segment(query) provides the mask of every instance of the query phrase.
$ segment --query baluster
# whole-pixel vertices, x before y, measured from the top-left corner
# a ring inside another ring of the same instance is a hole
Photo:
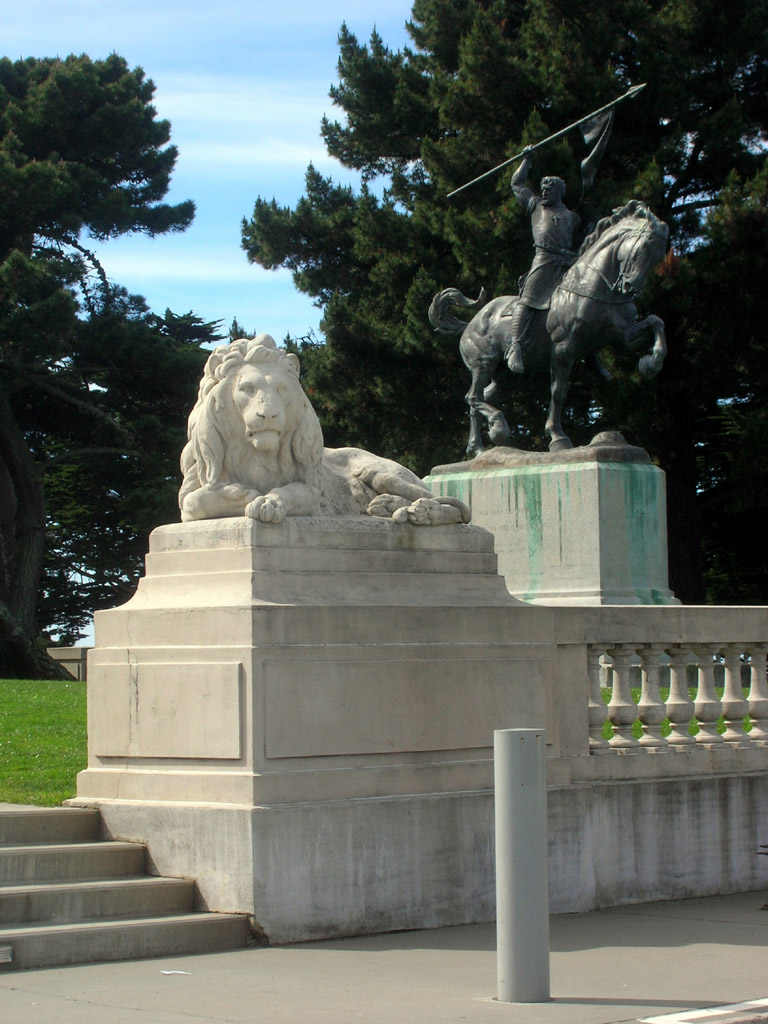
[[[665,706],[660,697],[659,660],[664,651],[663,646],[659,644],[644,644],[639,650],[641,658],[642,684],[641,695],[638,707],[638,715],[643,727],[643,734],[639,741],[640,746],[659,752],[669,750],[668,738],[661,736],[661,726],[666,714]]]
[[[733,644],[726,644],[721,647],[721,651],[724,661],[725,678],[722,705],[722,711],[726,726],[723,739],[727,742],[741,746],[747,745],[750,741],[749,736],[744,732],[743,721],[749,710],[748,700],[744,698],[741,676],[741,664],[738,648]]]
[[[747,651],[750,656],[750,687],[748,701],[750,717],[752,721],[752,728],[749,735],[752,741],[762,745],[768,742],[768,680],[766,676],[766,644],[751,644]]]
[[[589,645],[588,652],[588,679],[589,685],[588,708],[589,738],[589,748],[590,754],[600,754],[608,752],[610,748],[608,741],[603,738],[603,727],[608,717],[608,709],[603,698],[601,682],[601,665],[600,660],[604,650]]]
[[[638,748],[638,742],[632,734],[632,727],[637,718],[638,708],[632,698],[631,687],[631,662],[635,654],[635,648],[625,643],[607,649],[613,664],[613,682],[611,699],[608,705],[608,718],[614,728],[614,735],[609,742],[612,749],[626,751]]]
[[[673,644],[665,648],[670,656],[670,690],[667,702],[667,717],[670,723],[669,743],[674,747],[684,748],[695,742],[689,731],[690,723],[694,713],[694,705],[689,696],[687,674],[689,655],[689,649],[684,645]]]
[[[698,743],[710,745],[723,743],[723,737],[717,730],[718,721],[722,711],[722,703],[717,694],[715,682],[714,664],[715,648],[711,645],[697,645],[693,647],[698,660],[698,685],[695,703],[695,716],[699,724],[699,731],[696,737]]]

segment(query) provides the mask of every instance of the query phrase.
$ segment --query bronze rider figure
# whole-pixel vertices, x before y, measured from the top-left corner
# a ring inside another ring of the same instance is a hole
[[[505,352],[508,367],[512,372],[521,373],[525,370],[520,348],[535,310],[547,310],[554,290],[567,270],[575,261],[574,240],[581,227],[581,217],[564,205],[565,183],[560,177],[544,177],[541,181],[541,195],[536,195],[526,184],[532,156],[526,155],[511,179],[513,193],[531,219],[535,255],[530,269],[523,279],[519,296],[502,315],[511,317],[511,340]]]

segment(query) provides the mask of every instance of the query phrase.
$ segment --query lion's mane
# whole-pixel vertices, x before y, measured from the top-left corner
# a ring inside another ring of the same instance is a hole
[[[197,400],[188,420],[188,441],[180,457],[183,480],[179,495],[179,505],[183,509],[185,497],[206,485],[217,487],[233,484],[256,489],[261,493],[290,483],[301,482],[320,491],[320,468],[323,451],[322,433],[318,419],[299,383],[297,357],[277,347],[270,335],[261,335],[254,339],[241,339],[215,349],[208,358],[199,387]],[[272,374],[278,372],[285,377],[287,398],[285,429],[281,437],[277,458],[277,471],[267,471],[264,460],[247,440],[242,419],[233,399],[233,389],[242,368],[248,364],[262,366]]]

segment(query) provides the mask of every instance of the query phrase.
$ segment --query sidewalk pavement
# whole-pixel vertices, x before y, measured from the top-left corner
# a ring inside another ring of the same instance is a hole
[[[543,1004],[512,1004],[496,1002],[495,926],[474,925],[203,955],[0,974],[0,1024],[298,1024],[426,1024],[452,1022],[475,1024],[608,1024],[667,1016],[661,1024],[726,1024],[768,1021],[768,891],[729,896],[629,906],[576,915],[558,915],[551,918],[551,1001]]]

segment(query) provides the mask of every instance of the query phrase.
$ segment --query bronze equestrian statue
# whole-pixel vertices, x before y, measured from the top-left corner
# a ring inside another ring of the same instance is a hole
[[[645,344],[652,345],[637,366],[642,376],[653,377],[661,367],[667,351],[663,321],[653,314],[640,321],[634,299],[651,267],[665,256],[669,229],[639,200],[631,200],[598,223],[594,231],[589,234],[551,296],[548,309],[533,309],[517,316],[522,297],[501,296],[487,302],[483,291],[477,300],[469,300],[453,287],[436,294],[428,311],[431,324],[442,333],[460,335],[460,355],[473,377],[466,399],[470,409],[470,434],[466,453],[474,455],[483,450],[482,421],[487,419],[492,442],[509,445],[512,435],[503,413],[489,402],[495,391],[494,371],[517,342],[528,370],[550,370],[551,402],[545,429],[551,451],[573,447],[562,427],[561,416],[575,360],[594,358],[599,350],[610,345],[619,350],[635,351]],[[468,324],[451,313],[454,306],[480,310]],[[526,329],[521,332],[518,324],[524,319]]]
[[[519,296],[500,296],[488,302],[483,289],[477,300],[470,300],[453,287],[436,294],[429,309],[429,320],[438,332],[459,335],[461,357],[473,376],[466,400],[470,409],[470,435],[466,453],[473,456],[483,450],[482,426],[485,419],[492,443],[509,444],[512,436],[504,414],[491,403],[497,390],[494,374],[502,360],[515,375],[518,388],[524,369],[550,371],[551,399],[545,430],[551,451],[572,447],[560,421],[573,365],[579,359],[588,360],[607,377],[596,353],[608,346],[633,352],[648,343],[650,350],[637,365],[642,376],[651,377],[659,371],[667,352],[663,321],[653,314],[640,321],[634,300],[650,268],[665,256],[669,230],[640,200],[631,200],[600,221],[587,206],[579,214],[564,205],[565,181],[556,177],[543,177],[540,196],[526,185],[533,151],[579,127],[588,143],[597,143],[582,164],[583,195],[589,190],[609,137],[616,105],[645,88],[641,85],[518,155],[524,158],[511,179],[512,190],[531,220],[535,254],[530,270],[521,281]],[[454,307],[480,310],[469,323],[454,315]],[[499,170],[517,157],[513,157],[453,192],[448,197]]]

